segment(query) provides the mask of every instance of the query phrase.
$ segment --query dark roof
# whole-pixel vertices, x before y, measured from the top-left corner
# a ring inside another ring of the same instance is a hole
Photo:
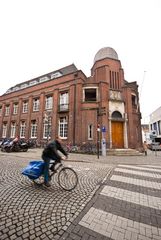
[[[62,76],[70,74],[75,72],[78,71],[78,70],[74,64],[70,64],[72,65],[69,65],[60,69],[56,70],[46,74],[40,76],[33,79],[27,80],[29,81],[22,82],[18,84],[17,84],[9,89],[7,91],[5,94],[16,91],[20,90],[20,88],[23,84],[25,85],[26,83],[26,85],[30,83],[31,82],[36,81],[37,83],[35,84],[37,84],[41,83],[40,79],[46,78],[47,79],[43,81],[49,81],[55,78],[62,77]],[[23,88],[29,87],[33,86],[31,85],[29,85]]]
[[[63,75],[65,75],[76,72],[77,71],[78,71],[77,67],[73,64],[70,65],[56,71],[57,72],[58,71],[62,72]]]

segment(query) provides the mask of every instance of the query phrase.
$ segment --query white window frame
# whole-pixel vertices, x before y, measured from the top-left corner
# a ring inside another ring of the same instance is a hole
[[[54,72],[56,73],[51,73],[51,79],[56,78],[61,76],[63,75],[59,72]]]
[[[23,113],[27,113],[28,111],[28,101],[24,101],[23,104],[22,114]]]
[[[44,121],[43,130],[43,138],[46,139],[48,138],[49,140],[51,137],[51,117],[48,117],[48,121]]]
[[[13,105],[13,113],[15,116],[18,112],[18,104],[16,103],[14,104]]]
[[[10,91],[18,91],[20,88],[19,87],[15,87]]]
[[[60,93],[60,98],[59,102],[60,106],[60,110],[64,110],[68,109],[69,101],[69,93],[67,92],[62,92],[64,93]]]
[[[3,123],[2,130],[2,137],[5,138],[6,138],[7,134],[7,123]]]
[[[15,138],[16,132],[16,124],[17,123],[13,122],[11,124],[11,129],[10,136],[11,138]]]
[[[36,99],[33,99],[33,111],[39,111],[40,101],[37,97]]]
[[[31,121],[31,138],[37,138],[37,124],[36,120],[32,120],[34,121]]]
[[[30,82],[29,81],[29,86],[32,86],[37,84],[37,82],[38,81],[34,80]]]
[[[26,84],[23,84],[19,87],[22,89],[29,87],[28,86],[27,82]]]
[[[88,127],[88,140],[93,140],[93,124],[89,124]]]
[[[26,122],[25,121],[21,121],[20,126],[20,138],[25,138],[26,126]]]
[[[59,136],[63,139],[67,139],[68,133],[68,124],[67,117],[60,117],[59,122],[59,129],[58,133],[59,131]]]
[[[49,80],[51,79],[47,76],[45,76],[40,78],[39,79],[40,84],[41,83]]]
[[[45,109],[47,110],[48,109],[52,109],[53,100],[52,96],[46,96],[45,101]]]
[[[10,106],[8,104],[5,109],[5,116],[8,116],[10,113]]]

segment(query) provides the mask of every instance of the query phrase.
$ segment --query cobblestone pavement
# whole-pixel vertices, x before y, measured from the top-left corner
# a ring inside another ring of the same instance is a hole
[[[79,183],[76,189],[70,192],[63,191],[57,183],[56,178],[52,183],[52,187],[48,188],[41,186],[34,185],[29,179],[21,174],[21,170],[27,165],[30,160],[36,159],[40,159],[41,151],[33,149],[26,153],[0,153],[0,165],[1,163],[0,175],[0,239],[32,239],[36,240],[47,239],[73,240],[71,239],[82,240],[129,239],[146,240],[150,239],[161,240],[161,152],[155,153],[149,152],[147,157],[143,156],[139,157],[114,157],[110,156],[97,158],[96,156],[71,154],[69,160],[65,164],[75,169],[79,177]]]
[[[0,239],[35,239],[33,240],[42,239],[59,239],[62,234],[66,231],[69,226],[79,214],[95,193],[101,182],[111,169],[111,166],[97,163],[93,164],[90,163],[69,161],[65,163],[67,166],[71,166],[78,173],[79,183],[76,189],[70,192],[65,191],[60,188],[55,178],[52,182],[52,187],[49,188],[36,185],[26,177],[21,174],[22,169],[27,165],[29,161],[35,157],[34,154],[26,153],[24,158],[24,153],[13,153],[9,154],[5,153],[0,153],[0,166],[1,164],[0,174]]]

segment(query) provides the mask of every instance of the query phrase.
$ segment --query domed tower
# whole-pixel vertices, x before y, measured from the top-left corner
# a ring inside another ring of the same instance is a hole
[[[93,82],[98,86],[99,98],[98,104],[99,112],[101,112],[102,108],[106,110],[104,115],[98,115],[98,122],[107,129],[107,130],[104,136],[107,141],[107,147],[111,149],[120,148],[138,148],[142,145],[140,134],[140,125],[140,114],[139,107],[138,87],[136,82],[130,83],[124,80],[124,73],[117,52],[113,48],[109,47],[104,47],[99,50],[96,54],[94,58],[94,62],[91,71],[91,78]]]
[[[94,58],[94,63],[91,71],[91,75],[94,76],[95,81],[98,82],[100,79],[105,81],[109,84],[111,89],[119,89],[123,84],[124,79],[124,75],[120,60],[119,60],[117,52],[112,48],[110,47],[103,47],[105,48],[101,48],[96,54]]]
[[[124,84],[124,75],[120,60],[119,60],[117,52],[113,48],[109,47],[104,47],[99,50],[96,54],[94,58],[94,63],[91,72],[91,74],[95,83],[98,84],[100,97],[101,106],[98,108],[105,107],[106,109],[106,116],[99,116],[99,120],[103,126],[104,124],[108,130],[106,135],[109,148],[127,148],[128,145],[127,140],[127,130],[125,122],[125,106],[122,93],[122,87]]]
[[[109,58],[113,59],[118,60],[118,55],[117,53],[113,48],[109,47],[103,47],[105,48],[101,48],[96,54],[94,58],[94,64],[97,60],[98,61],[102,59]]]

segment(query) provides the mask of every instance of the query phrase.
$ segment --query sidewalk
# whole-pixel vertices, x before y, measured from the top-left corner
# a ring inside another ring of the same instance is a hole
[[[70,153],[69,156],[68,161],[83,162],[92,162],[97,163],[116,164],[122,163],[129,164],[146,164],[151,163],[160,164],[161,162],[161,151],[158,151],[156,152],[148,150],[148,156],[112,156],[106,155],[108,156],[104,157],[100,155],[98,159],[98,156],[96,155],[84,154]],[[0,151],[0,155],[4,155],[8,154],[8,156],[14,156],[27,158],[30,160],[36,160],[41,159],[41,155],[43,150],[42,148],[32,148],[34,149],[29,149],[28,152],[20,152],[4,153]]]

